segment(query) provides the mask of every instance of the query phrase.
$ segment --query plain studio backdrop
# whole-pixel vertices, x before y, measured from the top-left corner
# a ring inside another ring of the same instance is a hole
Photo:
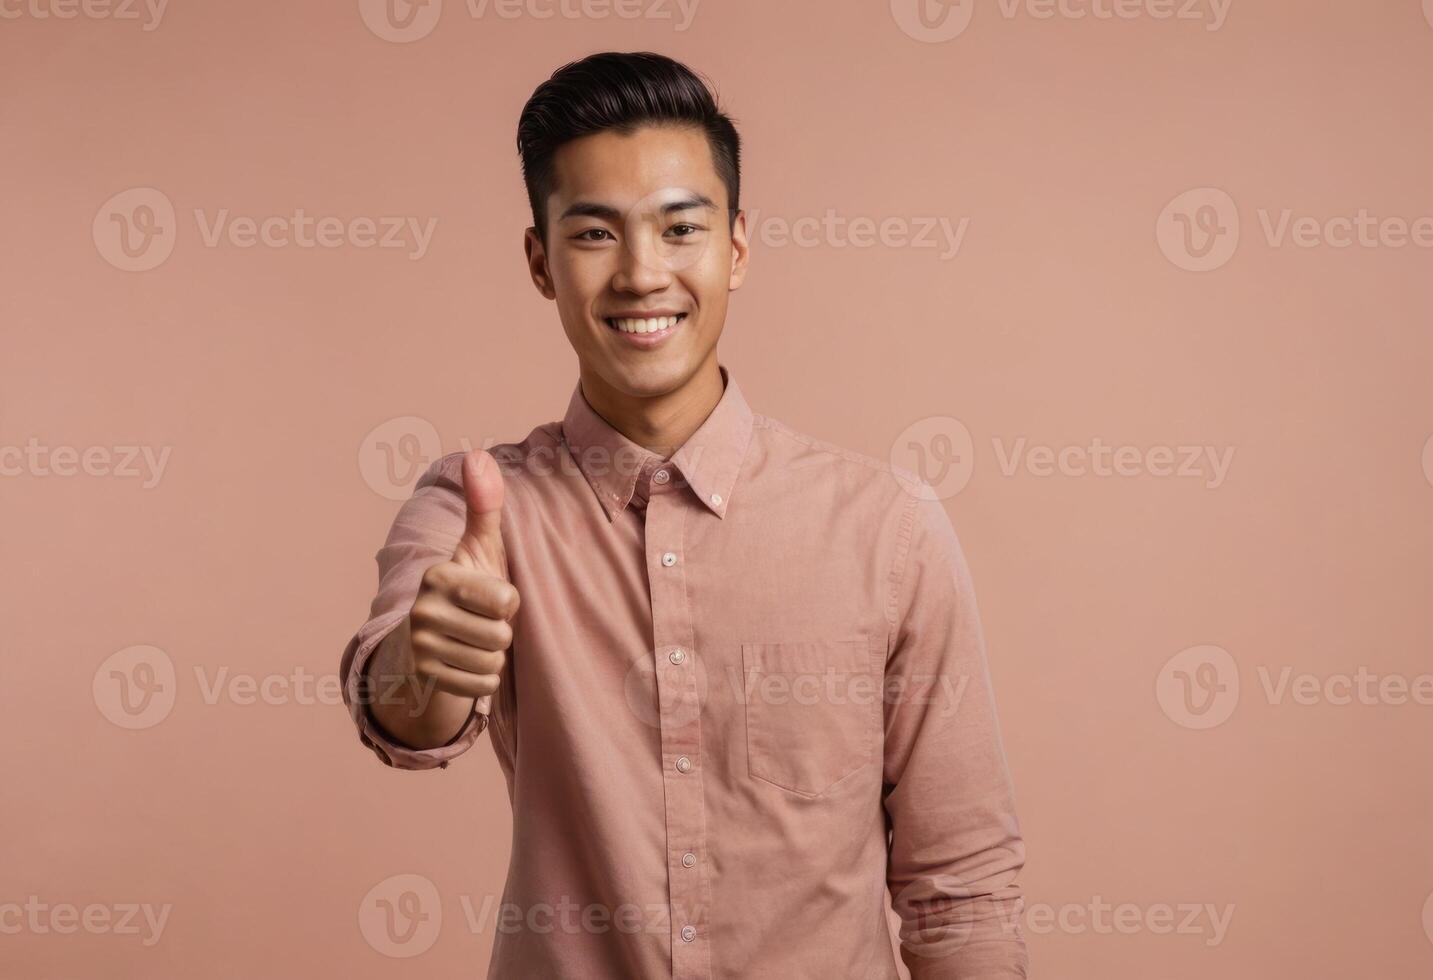
[[[596,50],[660,50],[709,75],[743,134],[752,273],[734,299],[720,351],[755,409],[823,439],[923,470],[940,488],[974,572],[1029,864],[1022,878],[1033,977],[1171,980],[1428,976],[1433,970],[1433,657],[1433,447],[1432,13],[1416,0],[904,3],[637,2],[184,3],[0,0],[0,556],[0,826],[0,975],[19,978],[336,976],[370,978],[482,976],[508,862],[509,803],[487,739],[445,772],[393,772],[360,746],[334,684],[342,646],[366,615],[379,543],[418,469],[436,453],[518,439],[564,412],[578,367],[551,306],[530,286],[520,246],[528,216],[513,139],[520,105],[553,68]],[[374,922],[416,895],[432,934],[407,948],[386,943]]]

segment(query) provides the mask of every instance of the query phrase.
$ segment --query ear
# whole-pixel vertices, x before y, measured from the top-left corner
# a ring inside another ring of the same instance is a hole
[[[732,260],[729,281],[729,290],[737,290],[744,281],[749,261],[749,245],[747,235],[745,211],[739,210],[732,226],[731,232],[732,248]]]
[[[531,278],[540,293],[549,300],[555,299],[555,290],[549,268],[545,248],[534,227],[530,226],[524,231],[524,248]]]

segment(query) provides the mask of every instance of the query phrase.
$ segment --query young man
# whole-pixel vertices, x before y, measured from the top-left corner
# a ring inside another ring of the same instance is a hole
[[[580,368],[563,421],[538,426],[522,442],[438,459],[419,481],[377,556],[381,579],[370,617],[343,653],[344,693],[362,740],[389,766],[443,768],[487,731],[505,777],[514,816],[510,869],[488,977],[511,979],[896,978],[886,915],[886,886],[901,920],[901,956],[916,980],[1025,977],[1019,874],[1024,858],[969,573],[946,511],[915,475],[804,435],[752,410],[716,350],[730,298],[746,274],[749,242],[739,203],[739,137],[702,82],[681,64],[654,54],[601,53],[562,68],[535,91],[521,115],[517,137],[533,214],[525,245],[532,282],[556,307]]]

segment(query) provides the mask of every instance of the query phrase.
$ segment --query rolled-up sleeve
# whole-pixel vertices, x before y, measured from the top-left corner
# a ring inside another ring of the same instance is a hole
[[[465,523],[460,479],[461,454],[451,454],[433,463],[418,481],[411,496],[402,504],[382,548],[376,553],[379,581],[368,619],[348,642],[341,659],[340,676],[343,696],[362,743],[372,749],[386,765],[404,769],[446,768],[450,760],[469,749],[487,727],[493,695],[477,698],[474,711],[458,734],[446,745],[429,749],[414,749],[387,737],[372,715],[369,706],[392,689],[393,683],[367,677],[366,666],[380,644],[408,616],[426,569],[450,558]]]
[[[1017,880],[1026,854],[1015,810],[1012,783],[1004,753],[971,576],[951,522],[941,502],[923,486],[903,502],[891,573],[891,643],[886,667],[884,801],[891,832],[887,879],[900,925],[901,955],[914,980],[985,980],[1027,977],[1028,960],[1021,918],[1024,902]]]

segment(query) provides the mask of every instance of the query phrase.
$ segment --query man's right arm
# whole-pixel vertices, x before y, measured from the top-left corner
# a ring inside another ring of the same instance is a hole
[[[379,554],[379,586],[368,620],[344,650],[340,674],[344,698],[363,741],[388,765],[412,769],[442,767],[473,744],[484,729],[512,640],[511,622],[520,598],[510,582],[500,528],[503,494],[502,477],[492,456],[478,449],[465,457],[454,455],[437,461],[418,481],[412,497],[404,503]]]

